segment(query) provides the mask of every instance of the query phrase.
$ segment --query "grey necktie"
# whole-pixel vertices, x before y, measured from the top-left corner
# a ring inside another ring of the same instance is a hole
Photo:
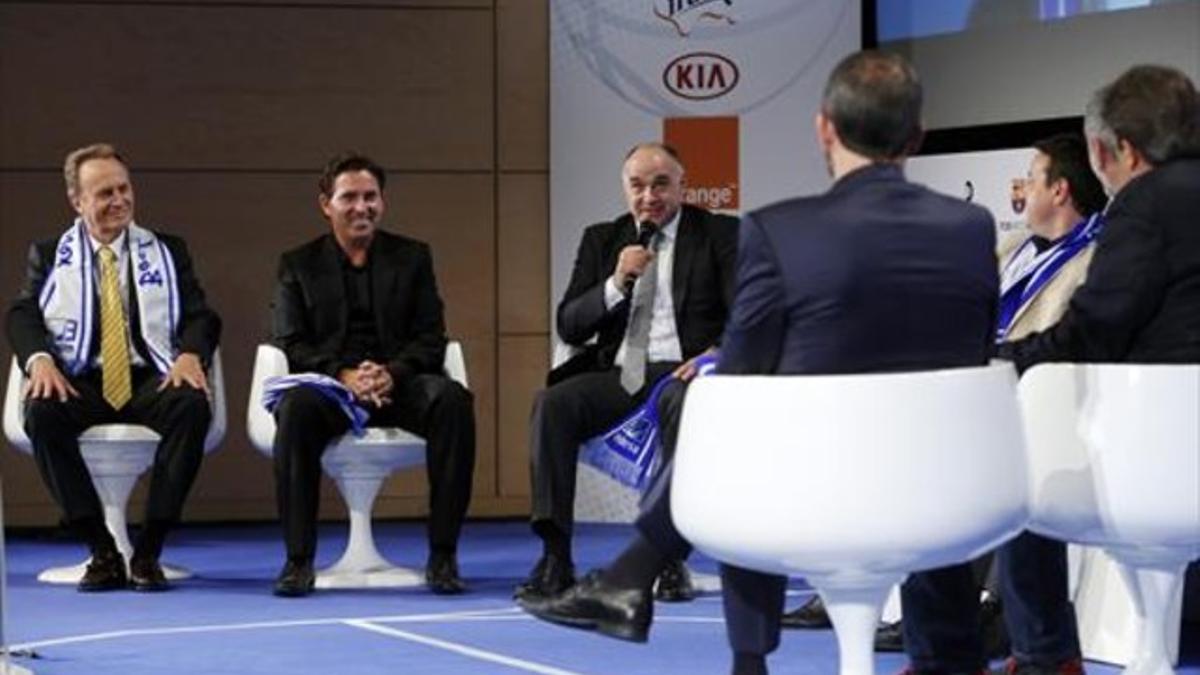
[[[644,385],[650,331],[657,280],[657,251],[661,236],[656,234],[651,241],[650,248],[656,255],[647,265],[635,284],[632,295],[629,318],[625,336],[625,350],[622,361],[620,381],[623,388],[632,396]]]

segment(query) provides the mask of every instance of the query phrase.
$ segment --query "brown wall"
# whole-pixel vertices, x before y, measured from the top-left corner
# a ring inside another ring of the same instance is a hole
[[[473,515],[520,515],[528,512],[527,423],[530,401],[548,363],[547,0],[168,0],[52,1],[0,3],[0,293],[8,300],[20,285],[28,242],[59,234],[72,216],[63,194],[60,165],[68,149],[102,139],[118,144],[133,167],[139,223],[185,236],[212,304],[224,318],[223,348],[230,425],[224,444],[206,460],[186,511],[188,520],[274,519],[272,465],[248,444],[245,415],[254,348],[266,335],[269,294],[278,253],[324,231],[315,198],[315,173],[329,155],[347,148],[362,149],[389,169],[387,227],[431,242],[451,336],[465,343],[479,432]],[[8,525],[52,524],[58,517],[29,457],[7,447],[0,454]],[[397,474],[385,487],[376,512],[387,517],[425,514],[423,472]],[[336,493],[326,484],[322,514],[332,518],[344,515]],[[131,517],[138,520],[144,485],[134,495]],[[5,342],[0,355],[6,365],[11,355]]]

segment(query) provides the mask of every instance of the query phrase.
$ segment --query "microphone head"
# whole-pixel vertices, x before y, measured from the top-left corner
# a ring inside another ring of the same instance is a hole
[[[651,242],[660,229],[658,225],[652,221],[647,220],[639,224],[638,229],[638,244],[644,247],[648,247]]]

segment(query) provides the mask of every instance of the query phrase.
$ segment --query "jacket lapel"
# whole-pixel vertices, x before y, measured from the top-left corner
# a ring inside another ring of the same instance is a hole
[[[672,301],[676,315],[677,329],[682,309],[686,303],[691,268],[701,245],[701,229],[696,221],[696,212],[685,206],[682,209],[674,246],[672,278]]]

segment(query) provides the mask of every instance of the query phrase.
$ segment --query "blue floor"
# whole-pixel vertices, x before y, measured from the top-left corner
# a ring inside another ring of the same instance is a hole
[[[513,607],[509,594],[539,552],[524,523],[475,523],[466,527],[459,562],[471,589],[465,596],[435,597],[422,590],[320,591],[304,599],[278,599],[269,593],[283,556],[275,526],[183,528],[169,543],[165,559],[192,569],[198,575],[165,594],[79,594],[71,587],[41,585],[34,577],[44,567],[79,562],[83,550],[76,544],[10,537],[8,544],[7,638],[14,648],[32,649],[38,657],[16,660],[39,675],[78,674],[236,673],[242,675],[285,673],[547,673],[698,674],[727,672],[729,662],[718,596],[705,596],[690,604],[656,606],[655,622],[648,645],[634,645],[532,621]],[[831,631],[789,631],[770,664],[774,673],[823,674],[837,672],[836,645]],[[383,554],[400,565],[422,567],[426,553],[423,528],[415,523],[380,524],[376,533]],[[630,530],[623,526],[582,526],[575,551],[581,569],[607,561],[625,542]],[[345,526],[322,526],[318,565],[333,562],[344,544]],[[1180,673],[1200,675],[1200,634],[1190,631]],[[902,655],[880,654],[876,661],[880,674],[896,672],[905,664]],[[810,593],[798,582],[791,591],[790,607],[806,599]],[[1116,668],[1089,664],[1088,673],[1104,675],[1120,672]],[[715,573],[711,560],[694,559],[693,569]]]

